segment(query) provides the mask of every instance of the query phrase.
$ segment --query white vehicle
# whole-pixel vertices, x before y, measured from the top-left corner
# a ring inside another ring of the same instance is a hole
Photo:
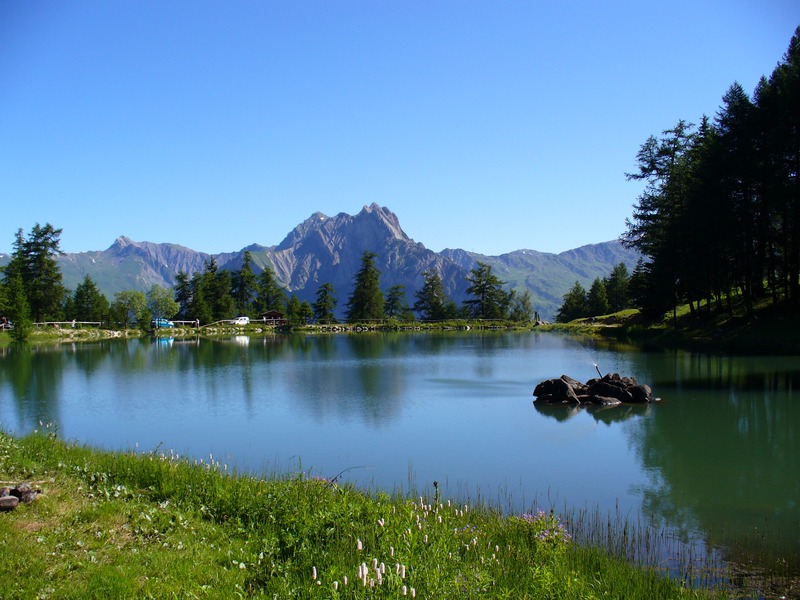
[[[245,316],[240,316],[233,320],[231,324],[243,326],[248,325],[250,321],[249,317]]]

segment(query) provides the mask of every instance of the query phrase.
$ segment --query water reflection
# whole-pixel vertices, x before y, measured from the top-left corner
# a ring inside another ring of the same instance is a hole
[[[750,358],[714,356],[686,353],[675,353],[671,355],[643,355],[643,362],[666,402],[654,410],[650,418],[639,421],[631,432],[631,442],[645,469],[651,474],[651,485],[643,492],[643,510],[689,534],[700,529],[708,545],[724,547],[727,557],[740,562],[754,554],[797,558],[800,527],[800,448],[797,431],[800,426],[800,407],[794,395],[800,375],[796,358]]]
[[[543,403],[533,403],[534,407],[539,414],[563,422],[585,412],[591,416],[598,422],[609,426],[615,423],[626,421],[634,417],[649,415],[653,408],[652,404],[629,404],[613,406],[554,405]]]
[[[682,352],[641,352],[545,334],[462,334],[286,336],[219,339],[149,339],[0,349],[0,426],[24,433],[38,427],[38,422],[53,422],[66,437],[115,448],[141,441],[143,447],[167,446],[203,457],[221,448],[243,465],[258,467],[274,455],[295,456],[331,475],[352,465],[373,464],[374,484],[391,489],[406,477],[411,465],[423,481],[437,479],[498,489],[516,481],[527,499],[555,494],[569,502],[613,510],[618,503],[691,536],[699,534],[708,545],[722,547],[731,559],[758,548],[785,556],[797,554],[800,536],[800,404],[794,396],[800,387],[800,364],[795,357],[721,357]],[[583,381],[594,376],[595,362],[604,370],[629,375],[651,385],[661,404],[587,408],[532,405],[531,391],[538,381],[567,374]],[[513,500],[518,510],[526,500]]]

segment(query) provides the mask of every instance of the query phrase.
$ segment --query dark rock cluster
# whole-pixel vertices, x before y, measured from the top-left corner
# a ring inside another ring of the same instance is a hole
[[[613,406],[621,404],[645,404],[660,400],[653,397],[651,388],[645,384],[639,384],[634,377],[622,377],[617,373],[591,379],[584,384],[566,375],[556,379],[545,380],[538,384],[533,392],[536,404],[558,405],[565,404],[582,405]]]
[[[34,488],[28,483],[21,483],[13,487],[0,487],[0,511],[9,511],[15,509],[20,502],[25,503],[30,503],[37,499],[38,495],[42,493],[40,489]]]

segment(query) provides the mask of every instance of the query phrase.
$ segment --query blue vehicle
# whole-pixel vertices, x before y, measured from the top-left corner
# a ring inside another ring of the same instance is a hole
[[[159,318],[151,321],[151,326],[153,329],[164,328],[174,328],[174,324],[173,322],[163,318]]]

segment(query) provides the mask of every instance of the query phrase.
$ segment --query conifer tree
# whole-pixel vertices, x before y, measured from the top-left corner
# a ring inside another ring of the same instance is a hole
[[[257,311],[261,314],[271,311],[282,312],[288,299],[285,289],[278,282],[272,269],[267,264],[258,277],[258,296],[256,300],[256,305]]]
[[[174,287],[175,295],[174,297],[179,306],[178,316],[185,320],[190,319],[190,309],[192,301],[192,286],[188,274],[181,270],[176,274],[176,283]]]
[[[492,273],[492,267],[486,263],[478,262],[476,267],[472,269],[466,280],[471,284],[466,291],[473,297],[464,301],[464,305],[469,308],[472,317],[479,319],[505,319],[512,297],[511,293],[501,289],[505,283]]]
[[[374,252],[364,251],[361,260],[361,267],[354,279],[354,286],[353,291],[347,303],[347,312],[346,319],[349,323],[364,321],[380,320],[384,318],[385,299],[380,287],[380,272],[373,262],[377,256]]]
[[[334,313],[337,303],[333,286],[331,283],[327,282],[319,286],[316,295],[316,301],[312,304],[313,318],[319,323],[326,323],[330,324],[337,323]]]
[[[628,307],[628,287],[629,277],[627,268],[625,264],[621,262],[615,266],[609,276],[603,280],[605,288],[610,312],[618,312]]]
[[[603,282],[600,278],[595,278],[587,294],[586,300],[587,312],[587,316],[598,316],[607,314],[609,311],[609,306],[605,286]]]
[[[251,316],[253,311],[253,303],[258,291],[258,284],[256,276],[252,269],[252,256],[250,252],[245,250],[243,254],[242,265],[239,271],[233,273],[232,278],[232,295],[234,299],[236,310],[239,315]]]
[[[564,297],[563,302],[557,313],[556,318],[556,322],[567,322],[587,316],[586,290],[577,280],[573,286]]]
[[[101,321],[105,318],[109,311],[109,303],[105,296],[99,291],[95,283],[87,273],[82,283],[76,287],[72,300],[72,313],[66,313],[67,318],[73,318],[79,321]]]
[[[405,296],[405,286],[397,284],[390,287],[386,295],[385,308],[385,316],[388,318],[400,318],[404,320],[413,320],[413,315],[407,304]]]
[[[454,303],[447,297],[441,277],[434,271],[427,271],[423,273],[425,280],[423,287],[415,293],[415,301],[413,309],[419,316],[423,320],[443,320],[455,317],[456,308]]]

